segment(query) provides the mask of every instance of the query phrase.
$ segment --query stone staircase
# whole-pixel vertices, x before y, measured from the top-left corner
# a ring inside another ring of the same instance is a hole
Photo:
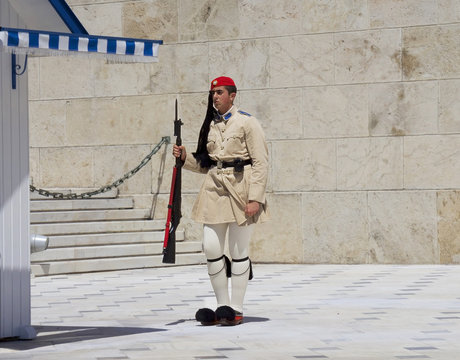
[[[31,271],[36,276],[115,270],[170,266],[162,263],[162,254],[165,220],[149,220],[150,209],[135,209],[133,198],[118,198],[115,190],[97,198],[70,200],[58,200],[45,198],[35,193],[31,194],[30,212],[31,233],[49,236],[49,245],[46,251],[31,254]],[[176,265],[184,265],[204,263],[205,261],[200,242],[185,241],[183,231],[176,231]]]

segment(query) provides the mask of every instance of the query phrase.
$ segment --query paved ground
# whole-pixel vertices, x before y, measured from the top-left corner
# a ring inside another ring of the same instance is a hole
[[[262,265],[254,264],[255,279],[250,282],[246,300],[245,323],[235,327],[204,327],[194,321],[194,313],[199,307],[215,305],[205,266],[180,267],[34,278],[32,282],[32,321],[39,335],[34,341],[0,341],[0,359],[31,359],[35,360],[72,359],[304,359],[340,359],[359,360],[421,359],[460,360],[460,266],[306,265]]]

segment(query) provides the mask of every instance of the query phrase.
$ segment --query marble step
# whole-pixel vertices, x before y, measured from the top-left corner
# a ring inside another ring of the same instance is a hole
[[[157,231],[164,230],[165,226],[165,220],[130,220],[128,221],[103,221],[72,223],[74,222],[49,224],[31,224],[30,229],[31,233],[45,235],[49,236],[54,235],[86,234],[103,233],[133,232],[142,231]]]
[[[31,198],[30,229],[31,233],[49,236],[49,247],[45,251],[31,254],[31,270],[33,275],[38,276],[87,272],[106,271],[171,266],[162,263],[165,220],[150,220],[150,209],[135,209],[133,198],[117,198],[118,192],[113,191],[90,199],[58,200],[35,195]],[[201,242],[185,241],[184,230],[176,231],[176,265],[187,265],[205,263]]]
[[[91,234],[61,235],[57,235],[49,236],[49,245],[48,249],[57,248],[79,246],[111,245],[119,244],[148,243],[164,242],[164,231],[144,231],[142,232],[127,232],[113,233]],[[183,230],[178,230],[176,233],[176,240],[181,241],[185,239],[185,235]]]
[[[131,209],[134,205],[134,200],[131,198],[118,198],[114,199],[90,199],[68,200],[34,200],[30,202],[30,212],[47,211],[54,211],[77,210],[119,209]]]
[[[45,251],[31,254],[31,259],[32,263],[41,262],[49,262],[70,260],[94,259],[131,257],[153,255],[161,255],[163,251],[163,245],[160,241],[156,243],[107,245],[101,246],[86,246],[49,249]],[[187,241],[176,241],[176,253],[193,253],[202,251],[201,242]]]
[[[119,220],[127,220],[148,219],[150,215],[150,210],[146,209],[106,209],[104,210],[85,210],[63,211],[31,212],[30,217],[30,223],[33,224],[42,223],[40,224],[49,223],[76,222]]]
[[[204,264],[206,261],[204,254],[200,253],[176,253],[176,264],[162,264],[163,255],[156,255],[116,258],[104,258],[81,260],[70,260],[36,264],[31,265],[32,273],[36,276],[76,273],[121,270],[147,268],[184,265],[189,265]]]

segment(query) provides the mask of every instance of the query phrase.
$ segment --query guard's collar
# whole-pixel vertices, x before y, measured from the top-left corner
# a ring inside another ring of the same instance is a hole
[[[220,115],[222,114],[217,113],[216,116],[215,121],[217,122],[224,121],[224,122],[228,121],[231,117],[236,111],[236,109],[234,105],[226,112],[227,113]]]

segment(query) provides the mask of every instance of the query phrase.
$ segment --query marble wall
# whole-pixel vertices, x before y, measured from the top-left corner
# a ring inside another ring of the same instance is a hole
[[[185,146],[193,150],[204,113],[210,79],[223,74],[234,77],[239,89],[237,105],[258,117],[265,131],[270,151],[270,176],[268,188],[272,221],[258,226],[252,244],[252,259],[261,262],[335,263],[460,263],[460,13],[460,6],[457,0],[330,0],[284,0],[273,2],[253,0],[68,0],[69,4],[90,33],[106,35],[163,39],[158,64],[108,64],[100,60],[61,58],[36,58],[30,60],[31,176],[34,185],[49,188],[84,188],[97,187],[113,180],[137,164],[164,135],[171,135],[175,98],[179,100]],[[154,204],[155,217],[164,219],[172,164],[169,148],[156,155],[148,166],[121,188],[121,194],[135,196],[138,207]],[[184,173],[184,217],[182,222],[188,239],[201,238],[201,227],[190,220],[191,207],[203,178],[198,174]]]

